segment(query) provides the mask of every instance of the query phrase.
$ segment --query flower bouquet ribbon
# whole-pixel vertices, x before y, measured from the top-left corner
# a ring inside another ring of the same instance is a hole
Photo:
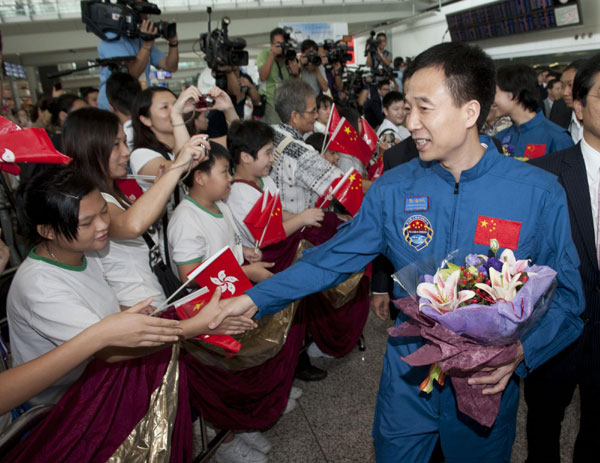
[[[447,268],[438,269],[434,275],[420,275],[420,284],[401,279],[411,272],[397,272],[393,277],[411,296],[393,302],[410,320],[388,330],[392,337],[421,336],[429,342],[411,354],[401,359],[414,366],[431,365],[429,377],[424,380],[420,389],[425,392],[431,392],[434,379],[443,385],[445,376],[449,376],[455,390],[458,410],[485,426],[492,427],[498,413],[502,394],[482,395],[485,385],[468,385],[468,378],[489,375],[482,369],[495,368],[511,361],[516,357],[518,347],[516,343],[547,311],[556,286],[555,280],[556,272],[547,266],[529,266],[526,261],[516,261],[511,251],[506,250],[499,259],[471,255],[467,256],[467,265],[460,267],[448,262]],[[468,262],[476,257],[478,261]]]

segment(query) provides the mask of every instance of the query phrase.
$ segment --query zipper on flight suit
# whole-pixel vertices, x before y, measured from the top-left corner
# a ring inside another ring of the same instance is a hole
[[[459,189],[459,182],[455,182],[453,194],[454,196],[454,205],[452,215],[451,227],[449,236],[449,240],[446,247],[446,254],[449,255],[455,249],[452,249],[452,243],[454,240],[454,232],[456,217],[458,201]]]

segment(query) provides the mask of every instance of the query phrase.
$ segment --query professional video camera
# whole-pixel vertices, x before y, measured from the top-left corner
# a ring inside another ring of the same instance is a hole
[[[325,67],[327,70],[331,69],[334,63],[341,63],[343,67],[348,61],[352,60],[352,54],[349,52],[354,50],[352,46],[350,46],[345,42],[338,42],[337,44],[332,40],[325,40],[323,46],[326,51],[326,54],[328,63]]]
[[[313,65],[316,66],[320,66],[322,63],[322,59],[318,54],[318,53],[312,50],[310,50],[304,55],[306,58],[308,63]]]
[[[365,80],[373,77],[369,68],[365,66],[359,66],[359,67],[352,69],[347,68],[342,76],[343,88],[344,92],[350,96],[355,95],[363,89],[365,85]]]
[[[282,55],[285,60],[291,60],[296,58],[297,52],[297,45],[295,41],[291,37],[289,28],[284,28],[285,32],[283,36],[285,41],[281,45],[282,51]]]
[[[366,44],[364,57],[365,56],[369,55],[367,54],[372,54],[377,53],[377,49],[379,45],[382,41],[381,39],[377,39],[375,31],[370,31],[370,37],[367,39]]]
[[[229,17],[223,17],[221,21],[221,27],[211,31],[211,14],[212,10],[209,6],[207,9],[208,15],[208,32],[200,35],[200,47],[205,56],[208,67],[217,72],[221,66],[244,66],[248,64],[248,52],[244,51],[247,42],[242,38],[229,39],[228,34],[228,27],[231,21]]]
[[[142,21],[142,15],[160,15],[161,11],[156,4],[144,1],[140,2],[133,0],[119,0],[115,3],[111,3],[110,0],[81,0],[82,21],[86,26],[86,31],[91,32],[103,40],[108,41],[118,40],[122,36],[133,38],[140,38],[145,41],[163,37],[168,40],[176,36],[176,23],[160,21],[154,23],[157,29],[157,35],[139,32]],[[114,34],[108,37],[108,33]]]

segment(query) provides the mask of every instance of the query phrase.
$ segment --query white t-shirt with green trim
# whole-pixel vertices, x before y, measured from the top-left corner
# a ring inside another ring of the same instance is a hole
[[[103,250],[92,253],[100,258],[108,282],[117,295],[120,304],[127,306],[132,306],[149,297],[153,297],[152,305],[157,307],[167,300],[156,276],[150,267],[149,254],[149,248],[142,236],[134,239],[118,240],[110,239],[109,243]],[[125,210],[118,200],[108,193],[102,193],[103,198],[108,202],[117,206],[121,209]],[[155,244],[159,245],[159,237],[157,232],[149,233]]]
[[[273,180],[269,176],[261,177],[261,185],[259,185],[260,190],[246,182],[234,181],[231,186],[231,191],[227,200],[227,204],[230,209],[237,227],[241,236],[243,245],[249,247],[254,247],[256,241],[244,223],[244,219],[262,195],[266,188],[274,194],[276,190],[276,186]]]
[[[177,275],[176,266],[191,263],[199,263],[210,257],[226,246],[230,247],[239,263],[243,263],[242,241],[229,208],[224,202],[219,201],[215,203],[222,214],[215,214],[207,210],[187,195],[175,209],[168,225],[168,240],[173,267]]]
[[[39,357],[72,338],[85,329],[111,314],[120,312],[119,303],[115,294],[106,281],[102,267],[97,258],[84,257],[83,265],[77,267],[69,266],[41,257],[32,251],[19,267],[12,282],[7,299],[7,311],[13,366],[19,365]],[[82,373],[88,362],[84,362],[34,398],[28,401],[34,405],[50,403],[56,403],[68,388]]]

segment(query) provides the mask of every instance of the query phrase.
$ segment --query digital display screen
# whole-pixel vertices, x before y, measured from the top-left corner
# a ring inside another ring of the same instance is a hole
[[[472,41],[500,37],[529,32],[582,24],[579,2],[578,0],[504,0],[492,4],[460,12],[446,16],[450,35],[453,41]]]

